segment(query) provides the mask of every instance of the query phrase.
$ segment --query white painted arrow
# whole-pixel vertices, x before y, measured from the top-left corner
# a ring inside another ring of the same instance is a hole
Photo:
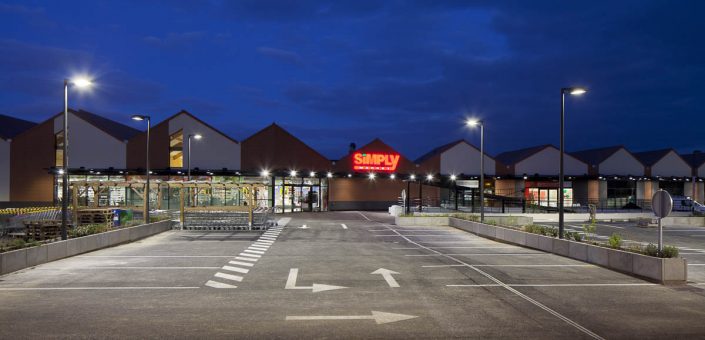
[[[399,285],[392,275],[393,274],[400,274],[397,272],[382,268],[378,269],[370,274],[381,274],[382,276],[390,287],[395,288],[401,287]]]
[[[347,225],[345,224],[341,224],[342,228],[344,229],[348,229]]]
[[[383,324],[401,321],[416,318],[417,316],[393,313],[375,311],[371,311],[371,315],[360,315],[338,316],[329,315],[325,316],[286,316],[286,321],[304,321],[327,320],[374,320],[378,324]]]
[[[299,229],[308,229],[307,225],[301,225],[303,226],[299,227]]]
[[[298,273],[298,268],[291,268],[289,274],[285,287],[285,289],[306,289],[306,290],[310,289],[313,293],[331,290],[341,289],[348,288],[348,287],[339,286],[313,283],[312,286],[296,286],[296,284]]]

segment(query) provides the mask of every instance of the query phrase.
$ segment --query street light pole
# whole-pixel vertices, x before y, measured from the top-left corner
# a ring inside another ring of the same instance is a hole
[[[68,210],[68,184],[69,180],[68,161],[68,90],[69,80],[64,78],[64,106],[63,129],[62,163],[63,174],[62,175],[62,199],[61,222],[61,240],[67,240],[68,236],[67,230]]]
[[[63,135],[62,158],[62,168],[63,172],[62,177],[62,197],[61,220],[61,239],[65,241],[68,237],[67,224],[68,226],[68,200],[69,192],[68,188],[69,178],[68,155],[68,145],[69,141],[68,136],[68,88],[71,83],[80,88],[89,88],[92,84],[91,80],[84,78],[78,78],[73,80],[64,79],[64,100]]]
[[[470,119],[466,121],[466,125],[470,127],[479,126],[480,128],[480,181],[479,185],[480,195],[480,222],[484,222],[484,121],[475,119]]]
[[[193,138],[197,140],[199,140],[203,137],[199,134],[189,134],[187,138],[187,149],[188,147],[187,154],[187,178],[189,182],[191,179],[191,139]]]
[[[565,102],[565,94],[567,93],[573,95],[582,95],[588,91],[583,88],[575,87],[561,88],[561,103],[560,126],[560,146],[559,169],[559,188],[558,192],[559,198],[558,206],[559,214],[559,238],[564,238],[564,152],[565,154],[564,145],[564,140]]]
[[[146,115],[133,115],[131,119],[138,121],[147,121],[146,146],[146,184],[144,194],[144,222],[148,224],[150,220],[149,215],[150,205],[150,142],[151,117]]]

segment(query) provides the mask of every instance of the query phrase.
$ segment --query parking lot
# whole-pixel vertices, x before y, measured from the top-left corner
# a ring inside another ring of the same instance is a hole
[[[170,231],[132,243],[42,265],[0,277],[0,338],[67,337],[284,338],[628,338],[701,337],[705,332],[705,279],[683,286],[667,287],[552,254],[492,241],[451,228],[434,226],[396,227],[385,213],[339,212],[281,216],[280,225],[267,232],[202,232]]]

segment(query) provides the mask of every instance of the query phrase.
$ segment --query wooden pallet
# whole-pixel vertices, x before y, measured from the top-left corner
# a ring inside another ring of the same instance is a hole
[[[102,224],[112,226],[113,220],[113,209],[81,209],[77,211],[77,225],[98,224]]]
[[[61,234],[61,220],[40,220],[38,221],[25,221],[24,223],[26,228],[25,231],[25,235],[26,239],[31,239],[39,241],[48,240],[52,239],[59,238]]]

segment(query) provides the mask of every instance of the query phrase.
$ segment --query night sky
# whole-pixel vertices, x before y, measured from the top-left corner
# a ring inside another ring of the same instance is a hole
[[[0,113],[40,122],[63,109],[62,79],[80,73],[93,75],[98,86],[89,93],[70,92],[70,107],[84,109],[143,129],[129,120],[132,113],[150,114],[157,121],[185,109],[240,141],[275,121],[332,160],[344,156],[351,141],[361,146],[378,136],[412,159],[438,146],[462,137],[479,144],[479,132],[462,128],[465,117],[473,116],[485,119],[487,149],[491,154],[545,143],[559,144],[560,87],[582,85],[591,89],[587,95],[567,99],[567,150],[622,144],[634,151],[671,147],[683,152],[705,149],[705,1],[408,1],[217,1],[0,1]]]

